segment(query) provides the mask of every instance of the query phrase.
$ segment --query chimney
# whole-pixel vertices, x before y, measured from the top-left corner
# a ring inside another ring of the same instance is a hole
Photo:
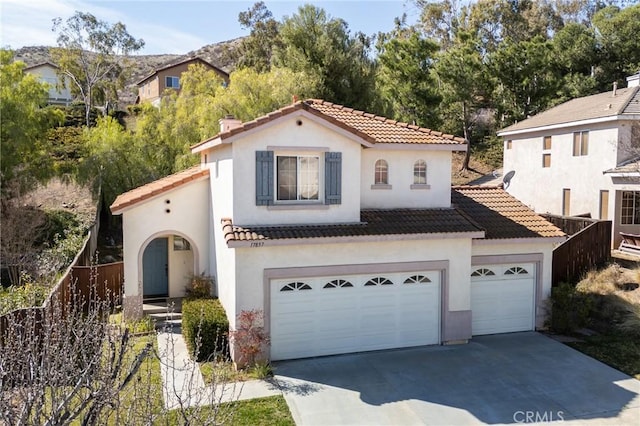
[[[639,72],[626,78],[627,82],[627,87],[636,87],[640,86],[640,70]]]
[[[615,97],[616,96],[617,88],[617,82],[614,82],[613,85],[613,91],[612,95]]]
[[[235,119],[233,115],[228,114],[219,120],[220,128],[220,133],[225,132],[241,126],[242,125],[242,121],[238,119]]]

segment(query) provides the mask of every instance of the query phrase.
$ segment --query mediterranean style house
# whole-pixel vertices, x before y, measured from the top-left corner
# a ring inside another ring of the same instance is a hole
[[[180,91],[180,78],[182,74],[187,71],[190,65],[200,64],[213,71],[221,77],[226,85],[229,81],[229,74],[206,61],[198,57],[194,57],[177,62],[173,62],[156,69],[151,73],[136,83],[138,87],[138,96],[135,103],[149,102],[155,106],[159,106],[163,94],[167,89]]]
[[[225,308],[233,330],[239,312],[258,308],[264,312],[264,326],[272,339],[266,358],[276,360],[422,345],[464,343],[476,335],[533,330],[544,325],[546,300],[550,293],[552,249],[566,238],[564,234],[499,187],[451,186],[451,153],[468,149],[464,139],[319,100],[308,100],[295,103],[246,123],[228,117],[221,120],[221,133],[192,147],[192,152],[200,156],[201,164],[120,195],[111,206],[112,213],[123,215],[125,282],[124,310],[127,316],[141,315],[143,299],[154,296],[181,297],[190,275],[206,274],[215,278],[215,292]]]
[[[612,246],[617,247],[621,241],[620,232],[640,235],[640,73],[627,78],[628,87],[594,95],[571,100],[506,128],[497,133],[504,139],[504,172],[516,171],[508,187],[508,192],[537,212],[545,212],[561,215],[589,215],[594,218],[613,221]]]
[[[48,104],[59,105],[67,105],[73,101],[73,96],[63,80],[57,75],[59,67],[51,62],[42,62],[44,63],[35,64],[24,69],[24,73],[32,74],[38,77],[42,81],[49,84],[48,99]]]

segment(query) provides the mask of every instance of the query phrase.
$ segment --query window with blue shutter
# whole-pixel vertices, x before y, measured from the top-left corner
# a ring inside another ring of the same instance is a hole
[[[341,204],[341,172],[342,154],[339,152],[325,152],[325,204]]]
[[[256,151],[256,205],[273,205],[274,197],[274,155],[273,151]]]

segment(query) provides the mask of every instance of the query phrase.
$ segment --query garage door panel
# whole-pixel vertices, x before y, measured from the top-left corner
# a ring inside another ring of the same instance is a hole
[[[439,343],[440,315],[440,293],[439,272],[428,271],[417,273],[399,273],[352,276],[335,276],[271,281],[271,356],[273,360],[325,355]],[[308,284],[313,290],[278,291],[286,284],[299,281]],[[410,284],[403,284],[406,279],[417,275],[421,277]],[[372,281],[376,284],[364,286]],[[393,283],[383,285],[384,281]]]
[[[533,273],[535,269],[533,264],[518,265],[514,264],[494,265],[476,267],[471,276],[472,335],[492,334],[534,330],[535,277]],[[490,275],[487,271],[491,271]]]

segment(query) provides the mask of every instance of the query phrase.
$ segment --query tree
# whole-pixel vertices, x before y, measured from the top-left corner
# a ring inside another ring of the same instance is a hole
[[[7,183],[15,179],[21,183],[14,188],[23,190],[27,186],[35,181],[41,181],[49,177],[51,171],[48,153],[49,148],[45,134],[48,129],[61,122],[63,115],[57,110],[44,108],[48,94],[48,86],[42,83],[33,75],[24,73],[25,64],[19,61],[13,62],[13,52],[5,49],[0,49],[0,116],[2,120],[0,131],[2,160],[0,164],[0,185],[2,189],[2,194],[6,196],[8,189],[13,187]]]
[[[351,37],[346,21],[329,17],[323,9],[309,4],[299,7],[297,14],[285,18],[280,30],[283,45],[274,52],[274,65],[289,68],[295,72],[302,72],[313,77],[318,84],[316,90],[319,97],[334,102],[366,110],[372,105],[375,79],[375,63],[369,56],[371,39],[360,32]]]
[[[61,18],[54,19],[53,31],[58,34],[57,41],[58,47],[50,49],[52,57],[59,67],[59,73],[72,84],[71,90],[82,99],[85,105],[85,124],[89,126],[89,117],[91,108],[98,99],[104,100],[108,105],[110,101],[117,98],[117,89],[122,88],[127,71],[128,63],[128,55],[141,49],[145,45],[142,39],[137,40],[127,32],[125,25],[119,22],[113,25],[98,19],[93,14],[76,11],[74,15],[63,22]]]
[[[474,127],[479,119],[478,109],[487,105],[491,91],[491,85],[490,72],[482,57],[479,42],[470,33],[458,32],[454,44],[447,50],[440,53],[435,69],[440,85],[440,92],[442,96],[441,111],[444,117],[448,119],[445,123],[446,130],[457,133],[461,130],[468,143],[468,148],[462,166],[463,171],[468,169],[472,144]]]
[[[398,120],[417,124],[426,127],[435,127],[439,119],[437,109],[440,99],[432,72],[436,53],[439,48],[438,44],[432,40],[423,38],[414,28],[403,28],[402,21],[397,21],[398,26],[391,34],[379,34],[378,51],[378,89],[385,105],[385,114]]]
[[[495,103],[499,125],[507,125],[544,111],[550,104],[556,93],[561,80],[556,73],[552,55],[553,51],[551,43],[540,36],[538,36],[530,40],[518,42],[505,42],[490,58],[490,71],[496,78],[496,90],[494,94]]]
[[[254,4],[251,8],[244,12],[239,13],[238,20],[243,29],[250,29],[250,35],[242,40],[238,49],[232,55],[238,68],[250,67],[259,72],[267,72],[271,67],[273,49],[281,46],[281,42],[279,32],[280,23],[276,21],[264,3],[261,1]]]

